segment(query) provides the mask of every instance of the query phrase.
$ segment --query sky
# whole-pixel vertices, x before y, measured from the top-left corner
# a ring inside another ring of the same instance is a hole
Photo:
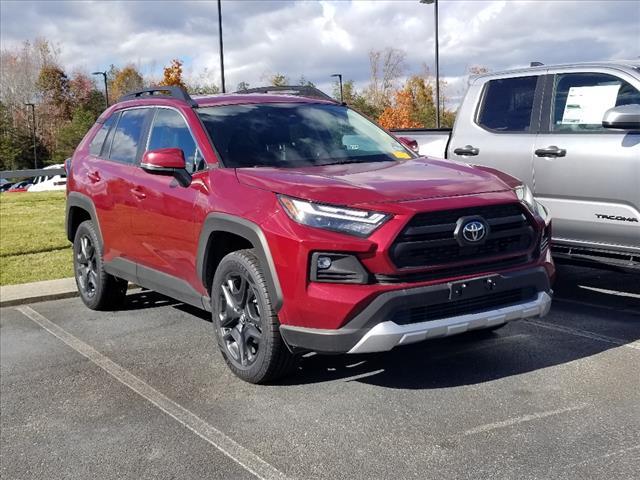
[[[406,52],[406,74],[421,72],[425,63],[434,71],[434,7],[414,0],[330,1],[284,1],[222,0],[223,32],[227,90],[233,90],[241,80],[253,86],[264,85],[266,77],[277,72],[287,74],[294,83],[303,75],[325,91],[331,94],[331,73],[341,73],[361,88],[366,86],[369,75],[368,51],[394,47]],[[454,105],[463,93],[468,69],[471,65],[483,65],[493,71],[528,65],[532,61],[540,61],[546,64],[607,59],[634,59],[640,57],[640,0],[525,0],[439,0],[440,72],[449,84],[446,92]],[[103,70],[111,64],[123,65],[133,61],[144,74],[160,76],[162,68],[174,57],[184,60],[186,77],[197,78],[206,67],[213,81],[220,82],[217,1],[172,2],[166,1],[44,1],[40,2],[0,0],[0,47],[11,48],[26,40],[43,37],[59,46],[61,62],[65,69]]]

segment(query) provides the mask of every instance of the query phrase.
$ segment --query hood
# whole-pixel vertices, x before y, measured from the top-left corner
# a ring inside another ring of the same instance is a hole
[[[350,205],[407,201],[443,197],[459,196],[509,190],[509,186],[498,177],[487,171],[471,167],[465,164],[441,160],[420,158],[401,162],[357,163],[297,168],[242,168],[236,170],[238,180],[246,185],[316,202]]]

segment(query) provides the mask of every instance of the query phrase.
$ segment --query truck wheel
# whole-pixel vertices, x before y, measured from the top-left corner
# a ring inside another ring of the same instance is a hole
[[[250,383],[267,383],[283,376],[290,372],[294,365],[294,357],[288,349],[280,335],[278,317],[273,308],[259,260],[250,248],[230,253],[223,258],[215,273],[211,288],[212,317],[220,350],[229,368],[240,378]]]
[[[126,294],[128,281],[112,276],[104,271],[102,258],[103,250],[93,222],[88,220],[81,223],[76,232],[73,247],[73,260],[76,283],[82,300],[87,307],[94,310],[108,310],[117,308],[122,302]]]

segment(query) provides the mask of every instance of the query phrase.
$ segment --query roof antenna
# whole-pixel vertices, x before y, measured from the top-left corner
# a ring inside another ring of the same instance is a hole
[[[532,61],[534,62],[530,62],[530,67],[544,66],[544,63],[537,61]]]

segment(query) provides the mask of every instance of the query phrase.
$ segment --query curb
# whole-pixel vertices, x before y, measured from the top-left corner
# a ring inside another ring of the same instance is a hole
[[[25,304],[76,297],[78,294],[75,278],[67,278],[14,285],[0,286],[0,307],[7,307]]]

